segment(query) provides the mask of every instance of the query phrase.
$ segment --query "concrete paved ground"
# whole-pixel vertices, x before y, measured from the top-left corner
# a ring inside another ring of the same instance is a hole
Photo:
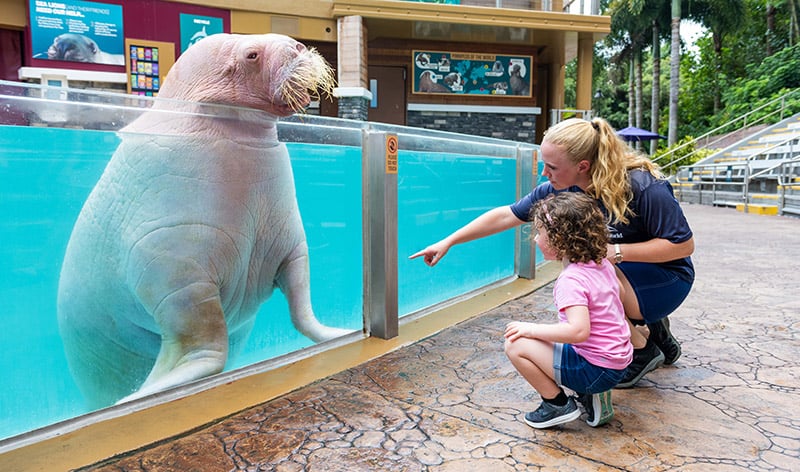
[[[513,319],[554,320],[550,285],[416,343],[184,435],[80,469],[90,471],[492,471],[552,470],[709,471],[800,471],[800,251],[800,218],[743,214],[732,209],[687,205],[684,209],[695,233],[697,282],[688,299],[671,318],[673,332],[682,343],[683,354],[676,364],[650,373],[634,389],[614,391],[615,418],[606,426],[594,429],[579,420],[548,430],[534,430],[521,421],[523,414],[539,405],[539,396],[518,376],[502,352],[504,324]]]

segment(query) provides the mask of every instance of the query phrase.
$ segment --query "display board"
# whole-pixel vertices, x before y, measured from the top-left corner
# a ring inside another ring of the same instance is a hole
[[[223,18],[203,16],[181,13],[180,18],[181,50],[181,54],[187,50],[190,46],[203,39],[214,34],[224,33]]]
[[[123,50],[123,11],[120,5],[81,1],[77,0],[56,2],[37,0],[30,0],[29,4],[32,59],[39,59],[116,65],[121,66],[125,64],[125,58]]]
[[[127,90],[129,94],[148,96],[157,96],[167,72],[171,68],[175,61],[174,43],[126,38],[125,42],[126,56],[126,70],[128,77]]]
[[[533,56],[518,56],[477,53],[431,51],[422,51],[414,50],[413,55],[413,94],[443,94],[484,95],[524,97],[532,97],[531,77],[533,66]]]

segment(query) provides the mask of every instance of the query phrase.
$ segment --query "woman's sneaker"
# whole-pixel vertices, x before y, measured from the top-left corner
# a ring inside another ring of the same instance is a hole
[[[653,324],[647,324],[650,334],[649,338],[653,340],[657,347],[661,350],[665,357],[664,364],[669,365],[673,364],[681,355],[681,347],[670,331],[669,319],[666,317]]]
[[[538,429],[547,428],[572,421],[580,417],[581,413],[572,397],[569,397],[567,403],[563,406],[559,406],[543,401],[535,411],[527,413],[523,420],[530,426]]]
[[[630,388],[635,384],[647,373],[655,369],[664,363],[664,355],[656,345],[649,337],[645,347],[640,349],[634,349],[633,358],[632,362],[627,368],[622,380],[617,384],[616,388]]]
[[[614,414],[611,398],[611,389],[600,393],[592,394],[579,394],[577,398],[579,403],[583,406],[587,414],[586,423],[593,427],[597,427],[607,423],[613,418]]]

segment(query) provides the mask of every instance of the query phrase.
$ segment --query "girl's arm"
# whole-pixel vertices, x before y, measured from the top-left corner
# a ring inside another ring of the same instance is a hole
[[[504,335],[508,342],[512,342],[522,337],[547,341],[573,344],[582,342],[589,338],[590,330],[590,323],[588,307],[581,305],[569,306],[564,310],[568,321],[555,324],[545,324],[514,321],[507,325]]]

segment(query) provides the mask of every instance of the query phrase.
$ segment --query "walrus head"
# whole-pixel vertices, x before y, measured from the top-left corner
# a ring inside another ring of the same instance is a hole
[[[258,109],[277,116],[288,116],[305,108],[319,93],[330,94],[334,86],[334,79],[332,69],[319,53],[291,38],[280,34],[248,35],[216,34],[199,41],[182,54],[169,72],[159,93],[159,97],[198,102],[240,106]]]

